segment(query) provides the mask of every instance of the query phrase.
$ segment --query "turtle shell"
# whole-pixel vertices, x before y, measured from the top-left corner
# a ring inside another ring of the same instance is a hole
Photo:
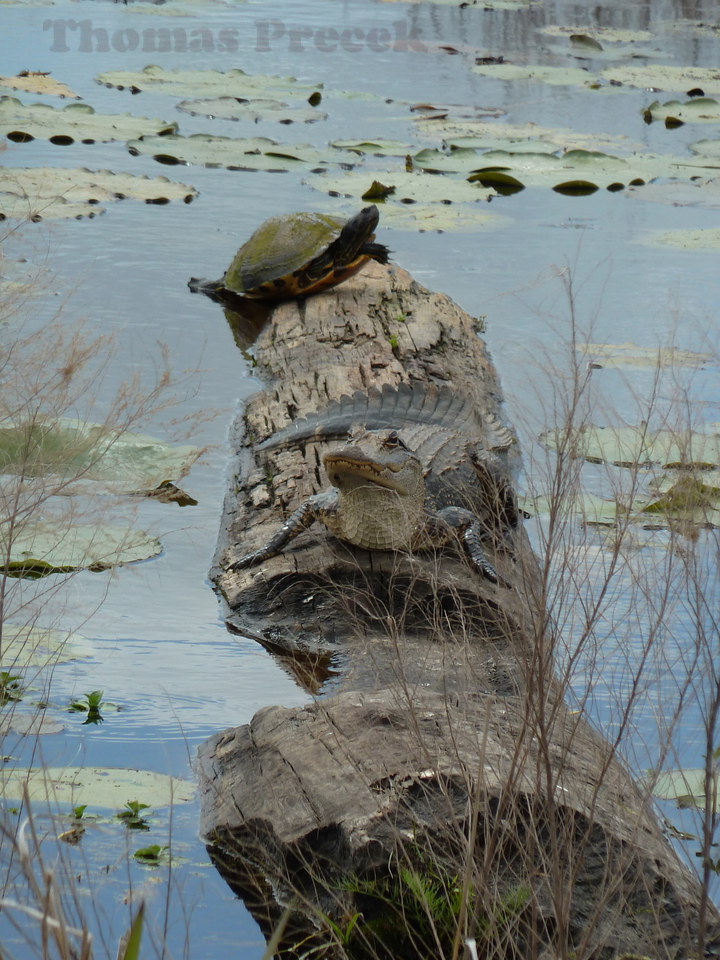
[[[223,285],[228,291],[248,297],[268,299],[280,299],[306,295],[341,282],[361,268],[370,258],[387,263],[388,252],[386,247],[372,242],[379,215],[376,206],[368,206],[349,220],[320,213],[304,212],[270,218],[259,227],[239,250],[225,274]]]

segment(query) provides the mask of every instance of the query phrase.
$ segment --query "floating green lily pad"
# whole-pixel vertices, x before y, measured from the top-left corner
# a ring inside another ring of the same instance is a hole
[[[552,85],[557,85],[598,88],[607,91],[613,91],[618,89],[605,83],[596,75],[578,67],[565,67],[541,65],[526,65],[510,63],[480,64],[471,68],[473,72],[485,76],[505,81],[518,81],[527,80]]]
[[[512,10],[527,9],[532,7],[541,5],[541,0],[382,0],[384,2],[430,3],[435,4],[457,6],[461,5],[465,8],[471,8],[476,7],[480,10]]]
[[[696,142],[689,145],[690,149],[695,153],[704,156],[720,159],[720,139],[704,139]]]
[[[308,144],[294,145],[279,143],[269,138],[232,138],[199,134],[187,137],[176,135],[168,136],[148,137],[128,142],[127,146],[131,154],[150,156],[158,162],[172,164],[181,163],[212,167],[223,167],[236,170],[260,170],[270,172],[284,172],[305,165],[319,166],[333,164],[357,162],[357,156],[330,149],[320,150]]]
[[[86,103],[71,103],[60,109],[41,103],[25,105],[18,99],[4,95],[0,100],[0,133],[17,143],[39,138],[61,145],[80,142],[85,144],[128,139],[152,134],[174,133],[177,129],[177,124],[155,119],[139,117],[128,114],[99,114]]]
[[[4,622],[0,642],[0,666],[4,669],[24,669],[30,667],[39,667],[62,662],[68,662],[89,657],[92,652],[92,647],[86,639],[76,634],[69,634],[65,631],[28,625],[16,625]]]
[[[148,2],[134,2],[132,6],[133,17],[136,13],[142,13],[147,16],[164,17],[190,17],[207,16],[208,8],[216,7],[223,12],[227,12],[227,3],[223,0],[174,0],[170,3],[159,3],[148,0]],[[188,33],[188,40],[184,36],[181,43],[176,44],[178,53],[202,53],[207,50],[208,40],[208,32],[207,27],[191,27]],[[163,39],[165,34],[158,33],[157,45],[159,51],[166,51]],[[233,0],[234,3],[246,3],[248,0]],[[147,44],[143,29],[143,46]],[[218,37],[218,49],[221,42]]]
[[[679,157],[637,153],[627,157],[614,156],[597,151],[569,150],[564,153],[516,153],[494,150],[478,155],[478,168],[468,177],[472,181],[478,181],[486,186],[492,186],[501,179],[511,178],[522,186],[549,186],[560,191],[571,192],[571,184],[586,184],[590,188],[618,188],[637,182],[644,183],[657,177],[683,175],[687,177],[707,169],[711,165],[701,160],[693,162]]]
[[[419,232],[459,232],[501,228],[512,223],[512,219],[503,215],[487,212],[486,206],[473,203],[399,203],[385,202],[380,204],[382,226],[392,229],[409,230]]]
[[[720,467],[710,470],[700,470],[690,473],[683,471],[679,474],[674,470],[654,479],[650,484],[652,488],[659,493],[666,493],[678,484],[678,477],[691,477],[703,486],[703,493],[708,493],[715,497],[720,497]]]
[[[718,471],[702,471],[695,475],[681,472],[680,477],[646,505],[643,509],[644,515],[654,519],[661,518],[667,522],[668,527],[671,522],[699,526],[720,528],[720,491],[717,486]],[[715,474],[715,480],[710,484],[706,482],[705,474]],[[664,478],[664,484],[669,483],[669,478]]]
[[[415,120],[414,125],[419,134],[437,140],[442,139],[447,148],[463,148],[507,150],[511,152],[553,152],[557,150],[583,149],[590,150],[611,150],[634,149],[625,135],[591,134],[580,133],[566,128],[543,127],[532,123],[518,124],[451,118],[433,121],[425,118]]]
[[[586,526],[615,528],[620,521],[649,529],[670,528],[678,523],[694,526],[703,525],[720,526],[720,492],[708,487],[706,492],[701,480],[698,485],[676,480],[666,493],[650,497],[631,499],[621,496],[614,499],[601,497],[584,491],[568,506],[564,504],[562,510],[570,513]],[[555,510],[550,496],[520,497],[520,506],[531,515],[548,516]]]
[[[362,199],[376,179],[394,190],[385,202],[387,207],[392,203],[450,203],[486,200],[496,192],[458,179],[419,172],[408,172],[404,170],[374,171],[360,169],[336,174],[319,174],[308,177],[304,182],[320,192],[339,194]]]
[[[644,30],[638,30],[618,29],[611,27],[593,25],[591,28],[584,28],[583,32],[603,44],[612,43],[632,43],[637,42],[642,43],[654,41],[655,37],[651,32]],[[539,28],[539,32],[546,35],[555,37],[576,35],[579,31],[576,26],[568,26],[551,25]]]
[[[0,711],[0,736],[6,736],[11,732],[19,736],[27,737],[34,737],[42,735],[52,735],[62,732],[65,728],[65,724],[61,721],[48,715],[44,712],[27,713],[22,710],[16,709],[9,714]]]
[[[643,504],[642,500],[629,503],[615,499],[607,499],[584,491],[572,504],[571,511],[581,522],[590,526],[615,527],[619,517],[626,519],[632,517],[639,519]],[[546,495],[540,495],[532,497],[519,497],[519,504],[521,508],[532,515],[549,516],[551,512],[557,512],[553,505],[551,497]]]
[[[572,56],[575,60],[588,61],[593,61],[593,69],[598,70],[598,65],[604,61],[615,63],[620,60],[625,60],[657,58],[666,57],[667,53],[656,47],[642,46],[636,42],[623,42],[617,41],[610,43],[606,38],[601,42],[595,35],[575,33],[568,35],[566,45],[553,44],[549,49],[553,53],[563,57]]]
[[[673,206],[695,206],[713,209],[720,209],[720,179],[702,180],[695,178],[692,182],[686,181],[677,181],[661,183],[652,183],[629,187],[627,193],[638,199],[667,204]]]
[[[80,95],[76,93],[64,83],[55,79],[48,75],[40,73],[28,73],[27,75],[9,76],[0,76],[0,86],[15,90],[41,95],[50,95],[73,99],[80,99]]]
[[[117,565],[148,559],[162,553],[160,541],[142,532],[108,525],[74,524],[66,516],[29,523],[21,530],[14,530],[6,568],[10,575],[35,579],[54,573],[65,573],[80,569],[104,570]],[[8,556],[8,543],[0,539],[3,556]]]
[[[330,144],[335,148],[363,155],[404,157],[412,152],[416,148],[405,142],[384,139],[372,140],[347,139],[334,141]]]
[[[153,437],[127,432],[116,437],[103,426],[78,420],[62,418],[44,423],[35,422],[31,425],[21,423],[12,427],[0,427],[0,473],[21,475],[27,477],[51,476],[72,477],[113,482],[131,487],[156,484],[170,478],[177,479],[183,476],[200,454],[200,449],[189,446],[174,447]]]
[[[48,219],[90,219],[105,213],[105,208],[99,205],[80,202],[69,202],[62,197],[58,197],[51,200],[40,200],[25,196],[16,196],[8,194],[0,194],[0,220],[11,219],[29,222],[37,222]]]
[[[282,101],[271,99],[256,99],[241,101],[233,97],[217,97],[219,98],[186,100],[177,104],[177,108],[189,114],[229,120],[243,120],[248,122],[269,121],[287,124],[296,122],[301,123],[308,123],[326,119],[327,114],[310,106],[292,107]]]
[[[565,67],[502,63],[497,64],[480,64],[472,67],[473,72],[486,76],[507,81],[528,80],[553,85],[569,85],[601,92],[622,92],[624,88],[634,88],[684,91],[696,87],[702,88],[706,94],[720,94],[720,73],[714,68],[680,67],[664,65],[632,65],[607,67],[597,74],[574,67]]]
[[[475,149],[459,147],[448,152],[438,149],[426,148],[412,155],[413,166],[430,173],[469,173],[477,169],[483,162],[484,155]]]
[[[5,168],[0,189],[0,218],[12,218],[39,220],[51,217],[92,217],[104,211],[100,204],[131,198],[154,204],[163,204],[173,200],[191,201],[197,194],[195,188],[189,185],[168,180],[165,176],[151,177],[75,168],[75,169],[42,167],[38,168]]]
[[[656,368],[665,367],[702,367],[712,359],[711,355],[672,347],[642,347],[633,343],[627,342],[620,344],[607,344],[593,343],[579,344],[576,349],[589,359],[601,362],[602,366],[612,367],[623,366],[636,366]]]
[[[149,65],[138,71],[109,71],[97,76],[96,81],[101,84],[135,92],[148,90],[173,96],[209,98],[214,97],[226,97],[248,99],[271,97],[294,98],[300,97],[306,100],[311,94],[322,88],[322,84],[300,84],[292,77],[257,74],[248,74],[239,68],[226,71],[208,70],[168,70],[156,65]]]
[[[604,69],[601,76],[608,82],[612,81],[630,87],[676,91],[686,91],[693,88],[700,88],[708,95],[720,94],[720,71],[716,68],[686,67],[663,65],[634,65],[611,67]]]
[[[596,464],[605,462],[624,467],[658,464],[666,468],[679,467],[713,468],[720,464],[720,435],[681,431],[660,430],[653,432],[641,426],[613,427],[586,426],[578,430],[574,438],[576,455]],[[558,437],[555,431],[549,431],[541,436],[541,441],[550,448],[557,448]]]
[[[649,514],[659,514],[696,523],[710,523],[715,526],[720,525],[720,488],[718,484],[719,470],[690,473],[683,471],[672,481],[667,477],[663,479],[663,488],[654,499],[643,508],[643,512]]]
[[[703,809],[705,804],[705,779],[706,773],[704,768],[695,768],[670,771],[660,774],[657,779],[653,779],[652,790],[654,796],[664,799],[674,800],[679,807],[690,807]],[[714,796],[718,796],[718,781],[719,773],[715,772],[711,788]]]
[[[92,808],[121,809],[126,802],[138,800],[155,809],[192,800],[195,794],[195,783],[146,770],[96,767],[66,767],[16,768],[0,767],[0,796],[6,801],[21,801],[26,788],[31,802],[49,802],[67,811],[84,804]]]
[[[695,97],[686,101],[672,100],[664,102],[654,101],[643,111],[646,122],[663,121],[669,126],[674,121],[680,123],[696,122],[715,123],[720,122],[720,102],[712,98],[704,97]]]
[[[203,15],[208,8],[216,7],[226,11],[228,5],[222,0],[173,0],[169,2],[160,3],[149,0],[149,2],[132,2],[132,16],[138,14],[150,15],[162,17],[189,17]],[[189,40],[183,39],[182,45],[178,44],[178,52],[205,52],[207,43],[207,28],[194,27],[189,30]],[[163,34],[159,34],[157,45],[160,50],[164,50],[163,41]],[[248,0],[234,0],[235,3],[246,2]]]
[[[720,228],[706,228],[693,230],[689,229],[662,232],[654,231],[647,234],[643,237],[643,242],[651,245],[670,246],[685,250],[701,250],[720,249]]]

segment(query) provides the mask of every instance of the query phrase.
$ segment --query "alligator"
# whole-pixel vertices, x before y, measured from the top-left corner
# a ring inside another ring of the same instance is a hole
[[[439,388],[425,384],[401,384],[342,397],[318,414],[295,422],[256,445],[258,451],[351,437],[345,446],[325,452],[322,462],[333,489],[309,497],[285,522],[267,544],[231,563],[232,571],[246,568],[281,553],[287,544],[315,521],[320,521],[337,537],[363,549],[419,551],[441,547],[454,540],[462,545],[472,567],[490,582],[508,587],[483,552],[483,543],[491,539],[497,544],[518,524],[519,514],[507,472],[495,450],[505,450],[513,440],[509,431],[496,421],[480,416],[470,401],[446,387]]]

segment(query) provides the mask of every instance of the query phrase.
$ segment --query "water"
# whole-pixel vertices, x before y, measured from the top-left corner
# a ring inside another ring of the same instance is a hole
[[[172,432],[167,421],[208,413],[183,440],[209,449],[181,483],[200,505],[183,509],[143,502],[137,520],[163,540],[162,556],[109,574],[84,573],[72,579],[63,596],[61,624],[90,638],[92,657],[57,667],[50,694],[66,730],[41,739],[42,759],[49,763],[135,766],[191,778],[195,747],[218,729],[247,722],[262,705],[303,703],[307,696],[257,644],[228,633],[208,580],[231,463],[227,432],[240,402],[258,387],[218,305],[186,291],[189,276],[220,277],[239,243],[268,215],[326,205],[329,199],[303,185],[301,173],[272,174],[160,165],[149,158],[129,155],[123,143],[59,146],[39,140],[26,144],[6,143],[3,166],[82,166],[178,179],[199,189],[194,203],[152,206],[125,199],[94,220],[32,224],[4,244],[9,257],[26,256],[49,289],[27,324],[41,323],[62,303],[62,322],[113,335],[115,352],[99,395],[86,399],[92,420],[104,414],[117,387],[135,373],[150,383],[159,364],[158,341],[166,344],[179,402],[170,414],[158,414],[142,427],[162,437]],[[548,2],[523,12],[356,0],[183,5],[188,17],[142,14],[131,4],[62,1],[50,6],[3,6],[0,57],[4,74],[45,69],[77,90],[99,112],[127,112],[178,121],[182,134],[259,135],[319,145],[341,137],[411,138],[409,104],[423,102],[500,107],[507,121],[626,136],[641,149],[683,155],[689,143],[717,129],[690,124],[677,130],[642,123],[641,111],[651,99],[671,97],[641,90],[594,97],[570,87],[493,80],[470,73],[471,57],[437,52],[440,43],[521,62],[560,64],[559,41],[537,31],[543,24],[603,24],[651,29],[658,62],[716,66],[720,37],[673,30],[673,23],[686,14],[682,3],[580,5]],[[683,349],[716,349],[720,279],[716,251],[689,252],[641,245],[646,230],[715,227],[718,215],[711,208],[662,205],[603,191],[581,199],[530,187],[518,195],[494,200],[489,209],[511,218],[505,227],[484,232],[420,234],[380,228],[397,261],[426,286],[448,293],[471,314],[487,316],[487,339],[506,393],[508,418],[517,425],[532,465],[537,408],[549,403],[548,379],[537,366],[541,349],[557,360],[569,333],[566,300],[556,272],[571,266],[578,286],[577,313],[596,341],[652,346],[671,338]],[[125,868],[123,827],[108,821],[93,827],[70,857],[89,878],[108,865],[95,926],[115,941],[128,917],[121,902],[132,884],[152,889],[152,925],[161,930],[166,889],[170,894],[169,955],[206,959],[261,956],[263,942],[253,922],[209,866],[197,834],[197,805],[153,815],[151,842],[175,844],[185,860],[172,869]],[[328,121],[311,125],[244,124],[179,114],[174,97],[107,89],[93,80],[103,70],[143,68],[149,61],[168,68],[216,68],[282,74],[324,84]],[[128,31],[168,25],[186,32],[209,30],[212,52],[127,50]],[[651,371],[602,371],[604,395],[632,422],[635,393],[648,390]],[[716,365],[693,373],[692,394],[703,422],[720,422],[720,379]],[[98,688],[120,709],[95,728],[60,710],[71,699]],[[689,766],[702,761],[701,728],[690,719],[679,736]],[[612,692],[599,687],[590,700],[599,726],[613,722]],[[651,720],[659,699],[655,687],[644,709],[644,744],[660,747]],[[328,49],[328,28],[346,32],[359,49]],[[384,28],[401,49],[373,49],[368,33]],[[82,50],[82,19],[108,34],[107,53],[96,33]],[[334,99],[331,91],[359,90],[388,100]],[[29,762],[31,740],[3,748]],[[693,18],[712,20],[714,6],[690,5]],[[220,50],[222,30],[231,30],[237,50]],[[13,955],[32,956],[17,937]],[[574,680],[579,697],[585,694],[581,672]],[[57,100],[17,94],[24,102]]]

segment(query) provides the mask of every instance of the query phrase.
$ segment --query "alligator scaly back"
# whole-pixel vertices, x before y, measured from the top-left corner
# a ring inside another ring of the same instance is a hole
[[[282,449],[308,442],[346,439],[351,430],[359,428],[368,430],[389,429],[401,430],[412,425],[434,426],[454,437],[481,443],[486,450],[507,450],[514,441],[513,434],[499,419],[482,414],[471,400],[447,387],[418,382],[393,385],[384,384],[381,390],[372,386],[368,391],[358,391],[331,402],[322,410],[306,418],[297,420],[256,445],[256,449]]]

